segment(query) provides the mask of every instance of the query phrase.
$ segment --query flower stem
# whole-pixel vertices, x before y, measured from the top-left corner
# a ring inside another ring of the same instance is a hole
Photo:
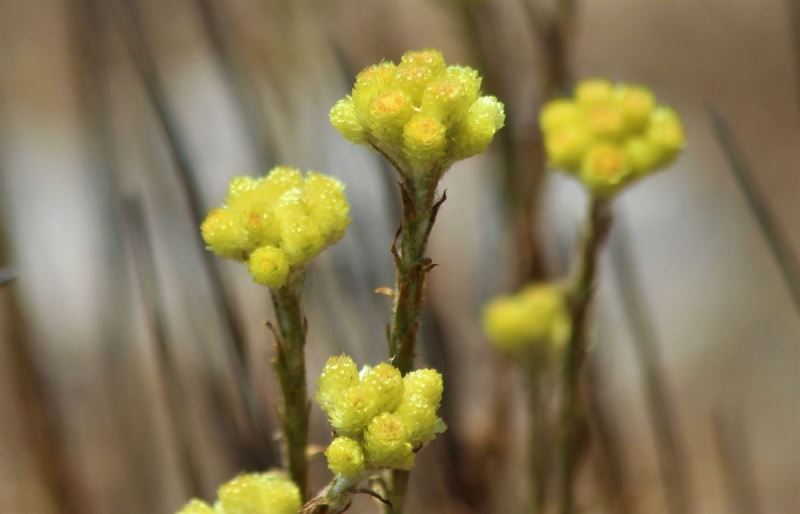
[[[302,290],[304,282],[304,272],[298,272],[291,275],[287,284],[272,290],[272,299],[278,323],[276,338],[277,344],[277,354],[274,364],[282,388],[283,396],[282,422],[285,441],[285,463],[291,477],[300,489],[302,498],[307,498],[307,479],[308,465],[306,451],[308,439],[309,415],[309,405],[307,393],[304,350],[307,328],[301,305]]]
[[[393,309],[388,338],[389,352],[392,357],[392,364],[405,375],[413,369],[416,352],[416,340],[423,301],[425,276],[432,266],[431,260],[425,257],[427,243],[439,208],[446,198],[446,193],[439,200],[435,199],[436,181],[426,182],[410,180],[405,180],[400,183],[403,203],[403,217],[401,227],[392,248],[396,269],[396,283]],[[410,472],[402,470],[392,470],[386,493],[392,506],[386,506],[384,510],[396,514],[402,514]]]
[[[349,508],[352,496],[356,491],[357,486],[365,477],[364,473],[353,477],[347,477],[340,475],[336,475],[332,481],[326,486],[318,496],[304,505],[299,514],[338,514],[344,512]]]
[[[560,455],[561,459],[560,508],[561,514],[571,514],[573,510],[573,491],[577,469],[582,451],[586,426],[584,422],[580,394],[580,376],[586,356],[588,343],[587,333],[589,311],[595,290],[599,253],[610,229],[612,220],[609,200],[592,197],[573,267],[569,295],[572,324],[572,330],[566,356],[563,365],[563,393],[561,419],[561,442]]]

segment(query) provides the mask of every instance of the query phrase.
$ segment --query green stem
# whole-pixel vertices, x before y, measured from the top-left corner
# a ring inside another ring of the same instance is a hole
[[[413,369],[415,355],[416,339],[423,300],[425,276],[431,265],[431,261],[424,256],[428,240],[440,202],[434,202],[436,183],[417,183],[408,179],[400,184],[403,198],[403,220],[399,235],[392,250],[395,259],[396,271],[396,282],[392,315],[389,336],[389,351],[392,356],[392,364],[405,374]]]
[[[285,441],[285,463],[291,477],[300,489],[302,498],[307,498],[307,484],[308,464],[306,451],[308,440],[309,414],[304,351],[307,328],[301,305],[302,290],[304,282],[304,272],[296,272],[291,275],[287,284],[272,291],[272,299],[278,324],[277,331],[277,354],[274,364],[282,388],[283,396],[282,422]]]
[[[353,494],[358,493],[357,486],[367,476],[364,474],[360,474],[353,477],[347,477],[340,475],[336,475],[333,479],[317,497],[304,505],[299,514],[338,514],[344,512],[349,508]]]
[[[529,469],[531,514],[539,514],[543,512],[545,507],[547,486],[547,438],[548,432],[546,410],[544,403],[543,386],[541,378],[541,369],[530,368],[528,372],[528,381],[530,437],[528,442],[529,446]]]
[[[403,219],[399,236],[392,248],[396,269],[396,282],[393,309],[389,334],[389,351],[392,356],[392,364],[405,375],[413,369],[416,350],[416,341],[423,300],[425,277],[432,264],[425,254],[427,244],[439,207],[446,197],[443,195],[440,200],[435,201],[436,181],[425,183],[405,179],[401,184],[403,204]],[[393,470],[387,488],[387,495],[392,507],[386,506],[384,510],[396,514],[402,514],[409,477],[409,471]]]
[[[580,395],[580,376],[586,356],[588,343],[587,335],[589,310],[595,291],[599,252],[608,234],[612,220],[609,200],[592,198],[589,210],[574,263],[570,287],[570,305],[572,320],[572,331],[563,366],[563,393],[561,419],[561,459],[560,510],[561,514],[571,514],[573,510],[573,492],[576,474],[585,435],[585,426]]]

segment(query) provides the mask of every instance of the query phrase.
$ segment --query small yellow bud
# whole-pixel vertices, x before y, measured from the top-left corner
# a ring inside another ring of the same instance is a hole
[[[349,214],[350,206],[344,194],[345,185],[335,178],[314,172],[309,172],[304,182],[305,202],[309,216],[314,224],[318,227],[325,240],[325,245],[330,245],[338,241],[344,234],[351,221]]]
[[[192,499],[183,507],[175,514],[215,514],[214,509],[202,500],[196,499]]]
[[[436,118],[423,114],[415,114],[404,127],[403,138],[403,152],[407,159],[415,167],[424,171],[430,169],[433,163],[442,159],[445,155],[446,139],[446,127]]]
[[[594,143],[594,139],[588,129],[583,124],[577,124],[573,125],[567,125],[551,134],[547,134],[545,141],[545,147],[548,158],[549,165],[560,170],[573,173],[577,172],[585,154]]]
[[[685,144],[685,136],[682,124],[680,118],[674,110],[666,107],[657,107],[652,113],[647,130],[647,136],[648,140],[659,147],[664,155],[660,164],[662,166],[672,161],[683,148]]]
[[[625,153],[635,172],[640,176],[645,174],[661,166],[664,160],[664,153],[659,145],[655,144],[646,137],[641,137],[630,138],[625,144]]]
[[[618,146],[611,144],[596,144],[585,157],[582,164],[580,177],[585,186],[595,195],[599,197],[609,197],[621,189],[630,179],[634,178],[633,170],[624,151]]]
[[[410,97],[414,105],[418,106],[421,103],[422,93],[429,82],[441,74],[436,72],[430,68],[423,65],[418,65],[404,62],[398,66],[395,76],[395,84]]]
[[[375,97],[386,87],[390,84],[394,76],[396,68],[395,64],[390,62],[384,62],[368,67],[360,72],[357,77],[351,95],[356,112],[362,121],[366,119],[370,105]]]
[[[399,89],[386,91],[376,96],[369,107],[366,122],[372,136],[377,142],[385,146],[394,147],[399,145],[404,125],[414,113],[414,107],[408,95]]]
[[[656,104],[655,95],[648,89],[640,86],[630,85],[621,85],[616,88],[616,96],[623,113],[626,125],[626,129],[630,132],[640,131],[647,123]]]
[[[423,67],[429,69],[434,77],[439,75],[445,71],[446,66],[444,58],[440,51],[433,49],[428,49],[419,51],[407,51],[401,58],[401,64],[417,66]]]
[[[264,246],[257,249],[251,253],[248,262],[249,271],[256,283],[270,287],[279,287],[285,283],[289,273],[289,263],[283,250],[272,246]]]
[[[394,413],[396,417],[400,419],[407,428],[409,433],[408,439],[412,446],[423,444],[433,439],[438,431],[439,425],[435,407],[429,404],[423,403],[410,399],[403,401]]]
[[[381,363],[376,366],[367,372],[362,381],[364,385],[374,392],[376,399],[376,408],[378,412],[394,411],[403,399],[404,385],[403,377],[398,369],[386,363]]]
[[[347,139],[356,144],[360,144],[366,142],[366,137],[365,130],[358,117],[352,100],[349,96],[336,102],[329,113],[329,119],[332,126]]]
[[[201,227],[201,232],[203,239],[211,251],[220,257],[239,260],[245,260],[249,249],[248,234],[246,230],[226,208],[216,208],[209,212]]]
[[[610,82],[604,79],[590,79],[579,82],[575,89],[575,98],[580,105],[586,107],[596,103],[612,101],[614,97],[614,89]]]
[[[405,397],[410,398],[415,398],[422,402],[435,408],[439,406],[442,398],[443,388],[443,379],[441,374],[437,371],[433,369],[421,369],[410,372],[404,376]]]
[[[259,183],[258,179],[248,176],[237,176],[230,180],[226,201],[226,202],[230,203],[243,193],[255,190]]]
[[[267,472],[265,473],[248,473],[240,475],[220,487],[218,491],[219,503],[225,514],[297,514],[301,506],[301,501],[299,489],[292,481],[277,472]]]
[[[373,419],[369,424],[364,434],[364,446],[369,464],[375,467],[383,467],[409,470],[413,466],[414,458],[413,448],[409,441],[409,431],[401,419],[390,413],[383,413]]]
[[[443,77],[429,84],[425,89],[422,96],[421,107],[422,112],[433,116],[441,120],[447,127],[452,127],[463,118],[469,108],[477,100],[481,81],[476,71],[470,68],[457,66],[452,66],[447,68]]]
[[[353,476],[363,471],[365,467],[365,459],[363,450],[359,442],[347,437],[336,437],[330,444],[326,450],[325,454],[328,464],[329,469],[336,474],[346,476]]]
[[[539,121],[542,131],[546,133],[551,133],[573,124],[580,123],[582,116],[581,110],[575,102],[565,99],[557,99],[549,102],[544,106],[540,114]]]
[[[596,138],[605,140],[616,141],[623,137],[627,128],[625,118],[623,111],[617,102],[611,101],[605,102],[595,102],[583,108],[587,126]]]
[[[353,437],[357,437],[361,431],[365,428],[372,418],[380,413],[380,403],[377,393],[363,384],[360,383],[345,390],[340,394],[334,397],[332,407],[328,412],[329,421],[337,434]]]
[[[335,397],[341,394],[347,389],[357,384],[359,380],[357,367],[353,359],[345,355],[342,355],[329,358],[324,367],[318,381],[318,388],[316,396],[317,401],[325,411],[329,411],[333,406],[333,401]]]
[[[456,130],[457,135],[453,158],[461,159],[473,156],[483,152],[491,142],[496,132],[504,126],[505,120],[504,106],[495,96],[482,96],[471,105],[466,115]]]

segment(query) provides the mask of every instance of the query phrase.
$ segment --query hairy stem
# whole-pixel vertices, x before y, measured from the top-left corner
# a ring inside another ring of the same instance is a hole
[[[298,485],[303,499],[307,497],[307,479],[308,465],[306,451],[308,439],[309,415],[309,405],[307,393],[304,349],[306,337],[306,324],[301,305],[302,288],[304,283],[304,273],[293,273],[287,284],[272,291],[272,299],[278,323],[276,336],[277,344],[277,354],[274,364],[282,388],[283,396],[282,422],[285,441],[285,463],[292,479]]]
[[[585,438],[586,428],[580,394],[580,376],[586,357],[588,342],[587,336],[589,312],[595,290],[597,269],[599,260],[599,252],[608,234],[612,222],[609,200],[592,198],[573,267],[569,295],[572,320],[572,330],[566,356],[563,366],[563,393],[561,419],[561,442],[560,455],[561,459],[560,508],[561,514],[571,514],[573,510],[573,492],[576,474]]]
[[[353,477],[347,477],[340,475],[336,475],[332,481],[322,490],[318,496],[304,505],[299,514],[338,514],[344,512],[349,508],[353,494],[360,491],[356,489],[360,483],[365,477],[364,473]]]

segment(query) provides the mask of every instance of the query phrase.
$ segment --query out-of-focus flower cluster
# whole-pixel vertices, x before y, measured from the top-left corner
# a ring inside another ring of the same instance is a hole
[[[297,514],[301,507],[300,491],[294,482],[284,476],[280,471],[270,471],[263,473],[248,473],[239,475],[221,486],[218,490],[218,500],[213,507],[200,499],[193,499],[176,514]]]
[[[545,355],[559,350],[565,346],[570,336],[571,326],[570,316],[565,292],[562,286],[554,284],[533,284],[513,295],[498,297],[490,301],[484,308],[483,317],[484,330],[493,344],[503,351],[512,354],[517,354],[530,350],[536,350],[537,355]]]
[[[680,118],[671,108],[658,104],[654,95],[648,88],[629,84],[612,84],[605,80],[593,79],[580,82],[575,88],[573,98],[557,99],[545,104],[540,116],[540,126],[544,133],[546,153],[551,166],[565,172],[575,174],[595,196],[604,197],[612,195],[631,182],[671,163],[685,145],[685,137]]]
[[[354,361],[349,357],[344,355],[329,358],[319,379],[316,401],[327,414],[336,436],[325,452],[330,470],[338,475],[353,476],[367,469],[393,468],[410,470],[414,463],[415,452],[445,429],[444,423],[437,416],[443,390],[442,375],[432,369],[415,370],[403,377],[397,369],[385,362],[373,367],[366,366],[359,372]]]
[[[338,101],[330,111],[330,122],[344,137],[355,143],[372,145],[396,163],[403,171],[420,180],[437,180],[453,162],[482,153],[492,140],[495,132],[504,126],[505,117],[503,104],[493,96],[480,96],[481,78],[475,69],[462,66],[447,66],[441,53],[436,50],[408,51],[402,57],[400,63],[386,62],[371,66],[360,72],[350,95]]]
[[[249,271],[257,283],[271,287],[279,287],[285,284],[291,271],[300,268],[324,249],[341,238],[350,222],[349,205],[344,193],[344,185],[336,179],[317,172],[308,172],[305,176],[299,170],[286,166],[277,166],[264,177],[256,178],[244,176],[232,178],[224,205],[210,211],[201,227],[202,236],[211,251],[220,257],[248,262]]]

